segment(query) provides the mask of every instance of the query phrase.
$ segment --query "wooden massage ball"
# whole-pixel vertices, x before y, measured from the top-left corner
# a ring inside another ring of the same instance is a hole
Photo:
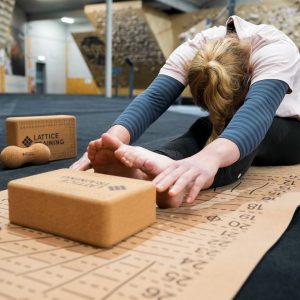
[[[9,146],[3,149],[0,155],[0,159],[3,165],[9,168],[17,168],[21,166],[26,163],[41,164],[48,162],[50,158],[51,153],[49,148],[45,145],[41,143],[36,143],[31,146],[27,148],[23,148],[15,146]]]

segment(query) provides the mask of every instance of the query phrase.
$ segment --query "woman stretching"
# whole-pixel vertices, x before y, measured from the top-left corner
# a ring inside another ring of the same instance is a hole
[[[156,78],[146,90],[136,98],[117,119],[109,130],[98,139],[90,142],[85,155],[70,168],[85,170],[92,167],[98,172],[135,178],[153,180],[158,190],[157,204],[161,207],[179,207],[183,201],[192,203],[200,191],[204,189],[226,185],[238,180],[249,168],[252,164],[261,165],[281,165],[296,164],[300,162],[300,67],[299,52],[296,46],[284,33],[269,25],[254,25],[236,16],[231,16],[225,26],[214,27],[197,34],[194,39],[186,42],[177,48],[170,56]],[[187,84],[189,85],[195,104],[208,111],[209,116],[198,119],[185,134],[154,152],[138,147],[131,146],[154,121],[177,99]]]

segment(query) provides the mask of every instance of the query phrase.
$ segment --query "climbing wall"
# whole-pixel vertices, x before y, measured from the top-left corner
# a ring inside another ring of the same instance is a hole
[[[134,63],[135,77],[135,88],[142,89],[147,86],[158,72],[165,60],[164,55],[147,23],[146,18],[139,1],[116,3],[113,6],[113,67],[118,68],[119,73],[118,83],[121,88],[128,86],[129,71],[129,67],[125,60],[129,59]],[[105,69],[105,26],[106,20],[105,13],[105,4],[91,5],[86,8],[86,13],[92,23],[97,31],[90,33],[77,33],[73,34],[74,38],[82,53],[99,87],[104,87]],[[118,76],[115,73],[114,77]]]
[[[273,1],[267,1],[259,5],[255,5],[251,4],[238,6],[237,10],[237,14],[241,17],[253,23],[258,24],[271,24],[288,35],[297,45],[300,49],[300,0],[287,0],[285,1],[276,1],[276,5]]]
[[[193,38],[196,33],[208,27],[208,23],[212,26],[224,25],[228,17],[227,10],[223,7],[217,7],[194,12],[169,15],[146,6],[141,1],[113,2],[113,66],[118,69],[119,74],[113,73],[113,86],[117,85],[127,93],[129,81],[129,67],[125,60],[129,58],[134,64],[135,77],[134,81],[135,89],[144,90],[155,77],[171,52],[181,43],[189,38]],[[253,3],[236,5],[236,14],[248,21],[257,24],[264,23],[273,25],[284,32],[300,47],[300,0],[281,0],[275,1],[266,0]],[[95,32],[87,33],[75,33],[74,38],[86,61],[99,88],[104,88],[105,68],[105,27],[106,5],[101,3],[96,5],[86,5],[85,13],[95,28]],[[183,95],[190,96],[187,89]]]
[[[11,21],[15,0],[0,0],[0,48],[2,48],[5,46],[9,33],[9,28]]]
[[[274,1],[266,0],[255,3],[240,4],[236,6],[235,14],[248,21],[255,24],[269,24],[274,26],[288,35],[297,45],[300,49],[300,0],[282,0]],[[215,26],[224,25],[228,17],[227,13],[228,12],[221,7],[216,8],[201,10],[202,11],[190,14],[183,14],[175,18],[174,27],[179,34],[178,36],[181,41],[191,38],[200,30],[205,28],[205,21],[210,19]]]

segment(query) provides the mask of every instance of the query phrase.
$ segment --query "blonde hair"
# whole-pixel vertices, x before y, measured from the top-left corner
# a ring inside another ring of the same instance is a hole
[[[207,143],[211,142],[219,136],[224,129],[226,123],[233,115],[243,102],[249,87],[251,76],[250,58],[251,52],[251,48],[249,43],[241,42],[235,34],[230,34],[221,40],[211,41],[204,44],[193,60],[190,67],[188,75],[188,82],[195,104],[201,107],[209,112],[212,125],[212,133]]]

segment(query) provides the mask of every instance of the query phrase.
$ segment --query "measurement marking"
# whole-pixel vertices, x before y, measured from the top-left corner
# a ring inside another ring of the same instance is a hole
[[[241,181],[231,189],[231,192],[233,192],[236,188],[242,184],[242,181]]]
[[[4,293],[0,291],[0,295],[4,297],[4,299],[16,300],[18,298],[13,297],[10,295]]]
[[[49,264],[51,262],[47,262],[49,261],[43,259],[30,256],[28,256],[29,258],[34,260]]]
[[[250,192],[248,193],[251,194],[255,192],[255,191],[263,188],[269,184],[269,182],[268,182],[262,186],[255,189],[254,189]]]
[[[8,208],[6,208],[0,207],[0,209],[7,211],[8,211]]]
[[[116,287],[102,298],[100,299],[104,300],[111,296],[113,294],[117,291],[122,287],[133,279],[137,277],[151,267],[157,262],[154,261],[148,265],[141,270],[137,273],[130,277],[125,281]]]
[[[63,265],[60,267],[71,270],[78,272],[82,272],[82,270],[77,268],[75,268],[68,266]]]
[[[13,274],[14,274],[14,272],[10,270],[6,269],[2,267],[0,267],[0,270]]]
[[[139,266],[134,265],[129,263],[123,262],[119,263],[125,265],[135,268],[138,268],[139,270]]]
[[[79,275],[74,277],[71,279],[59,284],[59,285],[54,286],[44,291],[44,293],[47,293],[53,290],[63,286],[72,282],[82,277],[95,271],[96,270],[101,268],[107,265],[109,265],[121,260],[122,260],[129,257],[131,255],[127,255],[125,256],[120,258],[112,261],[110,261],[101,265],[91,269],[91,270],[84,272],[83,273]]]
[[[244,197],[246,199],[253,199],[253,198],[252,196],[248,196],[244,194],[242,194],[246,191],[244,190],[243,189],[243,193],[236,195],[234,195],[235,198],[241,198],[243,201]],[[229,196],[233,196],[233,195],[229,193],[223,192],[222,191],[222,195]]]
[[[47,286],[51,286],[51,283],[44,281],[40,279],[39,279],[29,276],[25,275],[27,276],[23,276],[26,278],[45,285]]]
[[[72,259],[66,260],[62,262],[57,263],[47,266],[42,267],[32,270],[24,272],[17,274],[17,276],[21,276],[25,274],[36,272],[41,270],[53,267],[60,265],[62,265],[69,262],[79,260],[77,259],[82,259],[82,258],[96,254],[100,252],[103,252],[103,249],[96,251],[88,254],[82,255],[78,257]]]
[[[186,226],[195,228],[206,231],[213,231],[212,229],[208,229],[204,228],[198,226],[185,223],[172,220],[173,219],[166,219],[159,217],[156,218],[162,220],[167,221],[171,221],[169,222],[180,224]]]
[[[201,217],[205,217],[205,216],[200,214],[190,213],[178,211],[174,212],[170,212],[173,214],[179,214],[188,215]],[[166,215],[170,214],[166,212],[163,214],[168,214]]]
[[[73,295],[79,296],[86,299],[96,299],[93,297],[91,297],[84,294],[82,294],[73,290],[68,289],[66,288],[62,288],[62,290]]]
[[[253,196],[251,196],[243,194],[245,191],[243,190],[242,192],[237,195],[232,194],[228,193],[224,192],[226,191],[220,193],[216,193],[216,196],[219,196],[212,199],[206,200],[201,201],[204,202],[199,204],[214,202],[219,200],[217,199],[225,199],[226,201],[230,201],[238,199],[238,200],[253,199]],[[226,200],[226,196],[233,197],[234,195],[234,198]],[[200,205],[196,203],[195,206]],[[221,197],[222,196],[224,197]],[[217,203],[218,205],[218,202]]]
[[[265,180],[272,181],[276,181],[275,179],[270,177],[263,174],[257,174],[257,176],[266,177],[267,177],[267,179],[265,178],[251,178],[250,176],[252,175],[249,175],[249,177],[245,178],[244,177],[244,181],[246,178],[247,182],[248,180],[261,181],[267,181]]]
[[[79,246],[81,244],[77,244],[75,245],[63,247],[59,247],[52,249],[43,250],[34,252],[31,252],[26,254],[22,254],[14,256],[6,257],[1,259],[1,260],[10,259],[26,256],[29,256],[42,253],[50,252],[59,250],[64,249],[75,247]]]
[[[14,254],[18,254],[18,252],[11,250],[10,250],[0,247],[0,251],[1,250]]]
[[[133,236],[136,238],[138,238],[148,241],[155,242],[163,244],[166,244],[178,247],[184,248],[188,248],[187,246],[175,244],[176,243],[172,243],[156,240],[154,239],[141,237],[137,235]]]
[[[12,224],[8,224],[6,223],[4,224],[3,222],[3,225],[6,225],[7,229],[14,229],[19,228],[21,227],[17,225],[13,226]],[[12,234],[11,232],[10,234]]]
[[[156,227],[152,225],[151,228],[155,229],[156,230],[162,231],[173,234],[174,235],[182,237],[185,237],[195,240],[203,241],[203,239],[190,236],[186,235],[176,232],[177,233],[164,229],[160,228],[156,228]]]
[[[45,237],[44,237],[28,238],[15,240],[5,241],[0,241],[0,244],[11,243],[23,241],[26,241],[35,240],[48,238],[52,238],[55,237],[50,235]],[[10,234],[12,234],[11,232]]]
[[[220,203],[219,202],[220,206],[224,206],[222,205],[227,206],[242,206],[240,205],[245,203]],[[217,209],[219,208],[217,207],[216,207]]]
[[[209,200],[202,200],[200,197],[203,195],[201,194],[200,193],[194,201],[195,202],[205,202]],[[192,205],[183,203],[183,207],[188,207]]]
[[[117,247],[122,249],[129,250],[131,251],[140,253],[150,255],[166,258],[171,259],[175,259],[175,257],[171,257],[170,255],[166,256],[168,255],[163,255],[155,253],[139,250],[134,249],[125,247],[125,246],[118,245]]]
[[[98,277],[104,278],[112,281],[118,282],[120,281],[116,279],[108,276],[96,273],[94,273],[91,275]]]

